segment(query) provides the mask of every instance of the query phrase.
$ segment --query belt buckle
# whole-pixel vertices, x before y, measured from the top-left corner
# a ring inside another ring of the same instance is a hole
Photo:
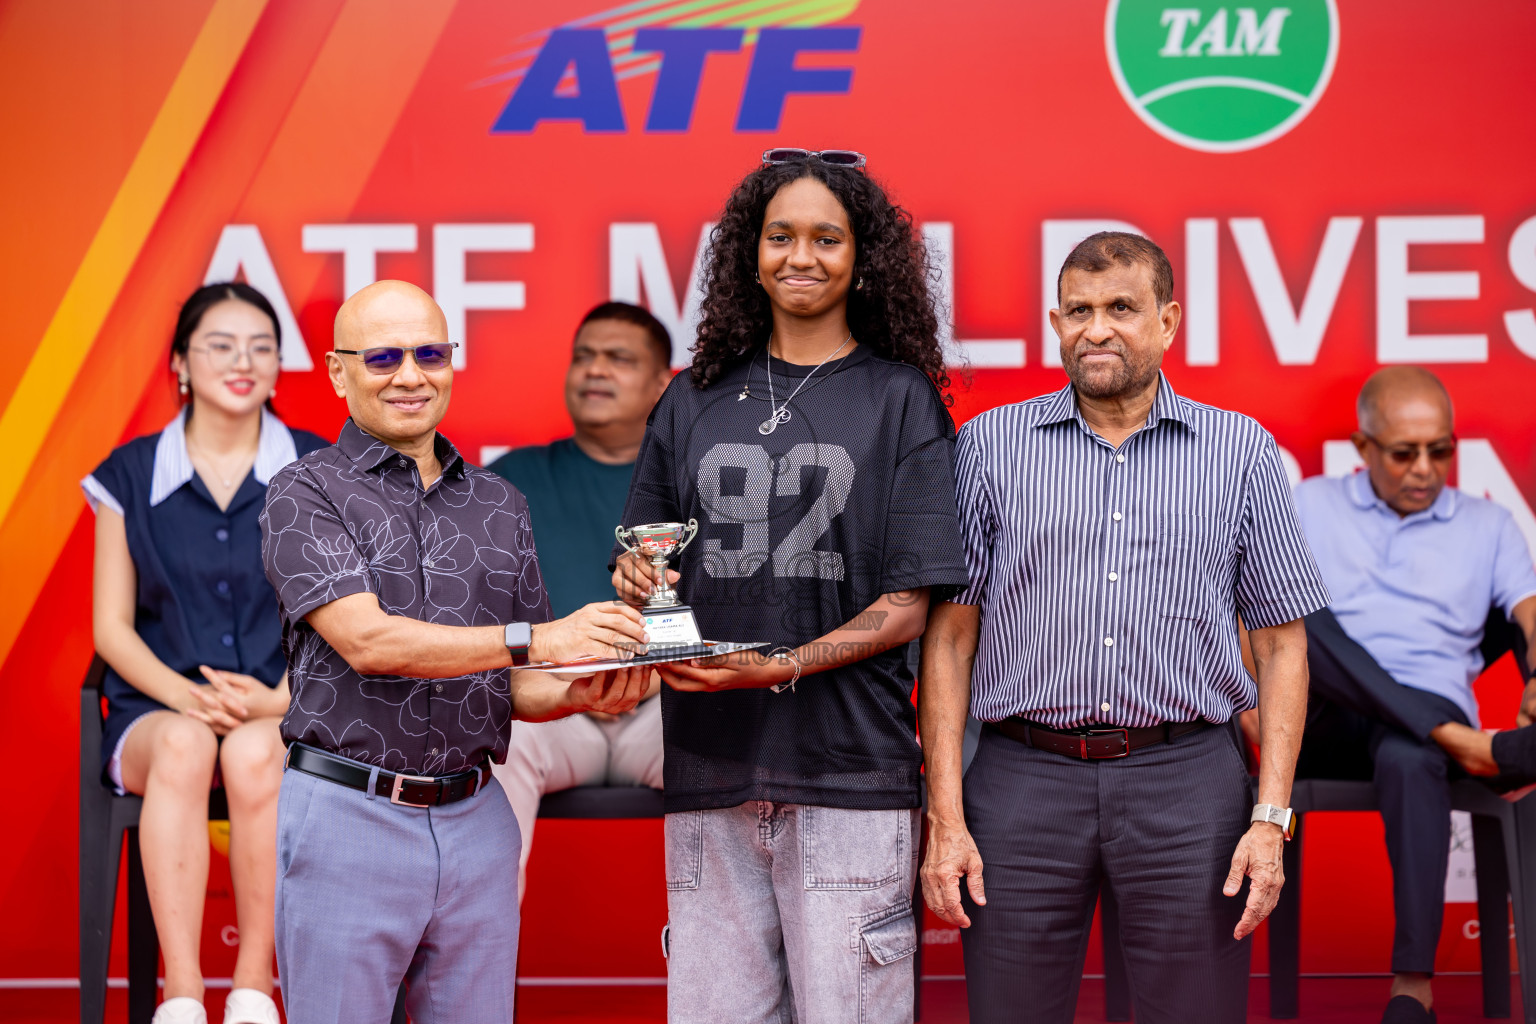
[[[413,776],[396,773],[390,797],[390,802],[395,805],[425,808],[433,805],[429,803],[418,803],[401,799],[402,786],[408,782],[432,783],[436,781],[433,777]]]
[[[1118,759],[1128,757],[1130,752],[1128,728],[1110,728],[1112,729],[1094,730],[1081,735],[1081,755],[1083,759]],[[1090,757],[1087,742],[1089,737],[1108,736],[1118,734],[1123,742],[1121,752]]]

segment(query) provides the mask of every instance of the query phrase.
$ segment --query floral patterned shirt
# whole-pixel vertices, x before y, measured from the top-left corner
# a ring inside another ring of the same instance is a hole
[[[279,601],[292,699],[281,728],[285,742],[301,742],[389,770],[425,775],[453,774],[483,762],[487,755],[504,762],[512,710],[508,668],[437,679],[357,673],[304,619],[313,609],[354,593],[373,593],[386,613],[444,625],[469,626],[549,621],[549,606],[534,547],[527,504],[519,491],[495,474],[468,463],[441,433],[435,443],[443,474],[431,488],[424,490],[414,461],[347,421],[336,444],[300,458],[272,477],[261,518],[264,568]]]

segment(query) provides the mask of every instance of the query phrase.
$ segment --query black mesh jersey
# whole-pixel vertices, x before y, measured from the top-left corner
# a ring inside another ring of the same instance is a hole
[[[798,647],[852,621],[883,594],[924,587],[940,600],[968,582],[954,497],[954,424],[929,378],[911,366],[882,359],[863,347],[820,369],[789,406],[791,417],[766,436],[758,428],[771,415],[763,350],[706,389],[695,388],[687,372],[678,375],[654,408],[634,470],[623,525],[697,519],[699,534],[676,560],[681,597],[695,610],[704,638]],[[904,646],[804,678],[793,692],[758,689],[689,694],[662,688],[667,811],[728,807],[759,800],[859,809],[909,808],[920,805],[920,757]],[[774,362],[773,387],[781,403],[813,368]]]

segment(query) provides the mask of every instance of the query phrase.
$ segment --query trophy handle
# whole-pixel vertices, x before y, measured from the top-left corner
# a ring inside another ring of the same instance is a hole
[[[621,524],[615,528],[615,533],[616,541],[625,548],[626,552],[637,556],[641,556],[638,546],[630,543],[626,538],[631,532]]]
[[[685,537],[679,543],[674,551],[674,554],[680,554],[696,536],[698,531],[698,525],[697,520],[691,518],[687,525]]]

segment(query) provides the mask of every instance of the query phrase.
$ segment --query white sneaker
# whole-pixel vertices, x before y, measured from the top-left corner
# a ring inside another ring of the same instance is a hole
[[[258,990],[246,988],[236,988],[231,991],[225,1002],[224,1024],[280,1024],[278,1009],[272,998]]]
[[[157,1008],[152,1018],[152,1024],[207,1024],[206,1010],[199,1000],[188,997],[176,997],[164,1001]]]

